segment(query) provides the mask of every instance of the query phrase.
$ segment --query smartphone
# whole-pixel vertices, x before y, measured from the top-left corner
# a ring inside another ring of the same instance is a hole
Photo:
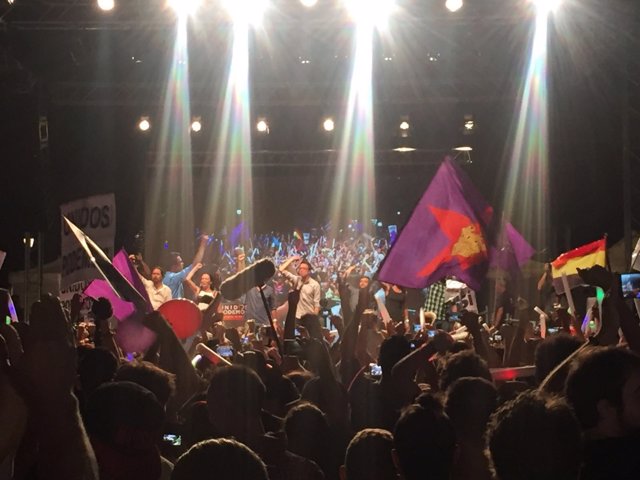
[[[220,345],[216,346],[216,353],[225,358],[229,358],[233,356],[234,352],[233,351],[233,347],[229,345]]]
[[[502,336],[500,334],[496,333],[495,335],[494,333],[494,341],[498,342],[502,341]]]
[[[419,324],[414,324],[413,329],[414,329],[414,333],[419,333],[421,330],[421,325]]]
[[[169,443],[174,446],[181,446],[182,444],[182,439],[180,435],[174,434],[167,434],[163,435],[163,440]]]
[[[427,334],[429,338],[433,338],[436,334],[437,331],[435,330],[429,330],[428,329]]]
[[[373,377],[378,377],[382,376],[382,370],[380,365],[374,363],[370,363],[369,368],[370,366],[369,374]]]
[[[299,330],[296,328],[294,331],[294,335],[295,337],[299,337],[301,335]]]
[[[622,292],[623,298],[640,298],[640,273],[630,273],[626,274],[620,274],[620,281]]]
[[[559,328],[557,327],[553,328],[547,328],[547,333],[551,335],[552,334],[557,334],[559,330]]]

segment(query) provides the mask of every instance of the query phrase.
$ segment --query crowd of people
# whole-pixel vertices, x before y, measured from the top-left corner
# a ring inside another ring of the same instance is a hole
[[[640,323],[622,296],[618,277],[599,267],[581,272],[584,282],[607,292],[600,311],[594,312],[598,327],[585,334],[580,320],[559,305],[539,314],[527,302],[498,302],[498,314],[486,319],[450,300],[443,317],[430,294],[418,319],[406,313],[406,289],[377,282],[371,276],[383,258],[388,243],[366,238],[330,245],[324,237],[308,243],[294,239],[285,248],[271,237],[247,251],[220,252],[215,269],[205,261],[209,240],[204,236],[190,266],[175,252],[167,269],[147,266],[140,255],[132,257],[153,308],[133,314],[155,335],[152,345],[143,352],[126,352],[118,344],[110,301],[95,298],[91,307],[92,326],[83,320],[82,298],[76,298],[67,312],[53,295],[44,297],[32,306],[29,325],[19,320],[0,324],[0,478],[129,479],[374,479],[640,479],[640,460],[633,454],[640,440]],[[235,325],[224,321],[220,286],[224,277],[263,257],[272,258],[278,273],[264,286],[250,288],[243,296],[245,319]],[[202,313],[202,325],[190,339],[180,338],[158,308],[171,298],[191,298]],[[503,284],[500,298],[508,298]]]

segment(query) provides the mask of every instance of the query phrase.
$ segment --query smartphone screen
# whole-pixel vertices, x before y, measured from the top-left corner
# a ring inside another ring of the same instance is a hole
[[[232,346],[226,345],[219,345],[217,346],[216,347],[216,353],[223,357],[228,358],[233,356],[233,350]]]
[[[427,333],[429,338],[433,338],[435,336],[436,332],[436,330],[428,330]]]
[[[417,333],[421,331],[421,325],[419,324],[414,324],[414,332]]]
[[[163,440],[169,443],[174,446],[181,446],[182,442],[181,436],[176,434],[166,434],[163,436]]]
[[[370,366],[370,375],[374,377],[380,377],[382,374],[382,370],[380,365],[374,363],[370,363],[369,368]]]
[[[620,280],[622,291],[624,298],[640,298],[640,273],[630,273],[626,274],[620,274]]]

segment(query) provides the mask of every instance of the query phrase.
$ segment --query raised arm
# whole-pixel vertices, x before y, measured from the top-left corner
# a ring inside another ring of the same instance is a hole
[[[198,294],[200,289],[199,288],[192,279],[196,272],[200,270],[203,266],[202,263],[196,263],[186,276],[184,282],[190,289],[196,297]]]
[[[37,438],[38,448],[36,455],[38,478],[59,478],[89,480],[98,479],[97,464],[80,416],[77,399],[73,393],[73,389],[76,379],[76,350],[72,340],[73,334],[58,299],[47,295],[33,306],[30,318],[30,328],[24,343],[25,349],[24,354],[8,372],[29,407],[29,414]]]
[[[201,235],[199,245],[195,255],[192,261],[192,267],[194,267],[194,269],[197,264],[201,264],[208,241],[208,236],[204,235]]]
[[[298,255],[294,255],[283,262],[278,268],[281,273],[282,273],[286,272],[289,267],[293,262],[298,261],[302,258]]]

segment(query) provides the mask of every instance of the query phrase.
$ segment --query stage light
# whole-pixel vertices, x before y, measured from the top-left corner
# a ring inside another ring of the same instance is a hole
[[[100,9],[104,11],[112,11],[115,5],[115,1],[113,0],[97,0],[97,4]],[[10,1],[11,4],[14,1]]]
[[[561,2],[561,0],[533,0],[534,5],[535,5],[539,12],[544,13],[548,13],[556,10]]]
[[[474,149],[470,146],[466,146],[460,146],[456,147],[453,149],[454,151],[463,152],[470,152]]]
[[[10,5],[14,4],[14,0],[7,0],[7,3]]]
[[[395,152],[404,153],[412,152],[416,150],[414,147],[405,147],[401,146],[393,149]]]
[[[399,211],[397,211],[397,215],[400,216],[401,214],[401,212]]]
[[[455,12],[461,9],[463,5],[463,0],[446,0],[445,5],[448,10],[452,12]]]
[[[256,130],[261,133],[266,134],[270,133],[269,132],[269,126],[266,120],[265,119],[261,119],[257,122],[256,126]]]
[[[239,217],[242,213],[242,210],[241,209],[237,209],[236,212],[236,213]]]
[[[202,124],[201,117],[197,116],[199,117],[194,117],[192,122],[191,125],[191,130],[195,133],[199,133],[202,129]]]
[[[301,4],[306,7],[309,8],[313,7],[317,4],[317,0],[300,0]]]
[[[326,118],[323,123],[323,129],[328,132],[330,132],[334,130],[335,126],[334,120],[331,118]]]
[[[148,131],[151,127],[151,125],[148,117],[145,116],[140,118],[138,125],[139,130],[144,131],[142,132]]]
[[[168,4],[176,13],[180,17],[184,16],[193,15],[202,4],[202,0],[168,0]]]
[[[410,126],[408,122],[406,121],[402,121],[399,126],[400,130],[404,130],[403,131],[409,130]]]
[[[463,130],[463,134],[465,135],[469,135],[473,134],[476,128],[476,126],[473,115],[471,114],[465,114],[464,117]]]
[[[357,22],[380,27],[385,25],[389,17],[393,12],[396,6],[394,0],[345,0],[346,7],[353,19]]]
[[[260,25],[262,21],[262,18],[269,5],[269,0],[224,0],[224,5],[226,9],[232,17],[235,22],[241,22],[253,25]]]

